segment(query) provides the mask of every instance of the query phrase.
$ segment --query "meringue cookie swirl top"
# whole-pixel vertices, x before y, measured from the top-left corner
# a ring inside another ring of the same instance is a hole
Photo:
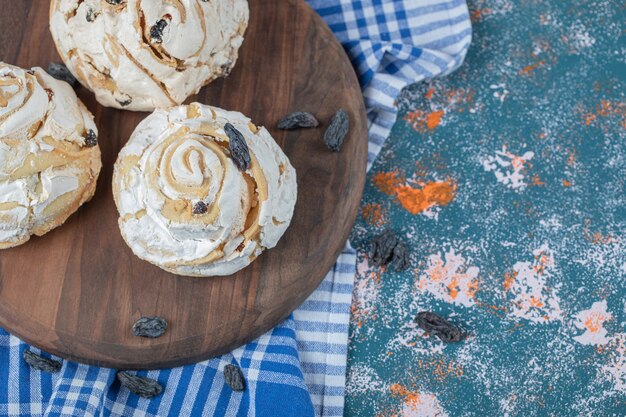
[[[115,166],[113,183],[114,197],[120,214],[119,223],[123,237],[136,255],[173,273],[192,276],[229,275],[247,266],[265,249],[274,247],[287,228],[291,220],[297,195],[296,174],[288,159],[266,129],[257,127],[240,113],[194,103],[188,106],[180,106],[167,110],[157,110],[140,124],[120,153]],[[224,129],[226,123],[232,124],[243,136],[248,146],[251,159],[250,168],[244,172],[238,169],[231,157],[229,149],[229,139]]]
[[[99,148],[97,144],[97,130],[90,114],[67,83],[54,79],[40,68],[34,68],[29,71],[0,62],[0,249],[18,245],[28,240],[32,234],[41,235],[64,222],[76,209],[93,195],[101,165]]]
[[[160,107],[168,107],[179,104],[215,78],[227,75],[234,66],[248,21],[248,0],[51,0],[50,29],[60,55],[67,66],[82,84],[94,92],[101,105],[119,108],[148,111]]]

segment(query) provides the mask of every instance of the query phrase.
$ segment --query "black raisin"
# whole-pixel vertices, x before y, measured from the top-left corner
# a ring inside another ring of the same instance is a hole
[[[77,83],[77,80],[69,70],[63,63],[53,62],[49,64],[47,71],[51,76],[59,80],[64,81],[71,85],[73,87],[75,87]]]
[[[23,353],[23,358],[28,365],[32,368],[45,372],[55,373],[59,372],[62,367],[62,363],[59,361],[45,358],[34,353],[26,349]]]
[[[244,137],[232,124],[226,123],[224,129],[229,139],[229,146],[231,157],[240,171],[245,171],[250,168],[251,160],[248,147]]]
[[[409,266],[409,255],[407,246],[392,230],[386,229],[383,233],[377,236],[372,240],[370,250],[370,259],[374,265],[379,266],[390,264],[393,264],[396,272],[400,272],[406,270]]]
[[[153,40],[154,42],[159,44],[162,43],[163,39],[162,38],[164,29],[167,27],[168,23],[165,19],[159,19],[161,20],[157,21],[155,25],[151,27],[150,32],[150,36]]]
[[[122,3],[124,1],[122,0],[106,0],[107,3],[113,5],[118,5]]]
[[[202,201],[200,201],[196,203],[193,208],[193,213],[194,215],[198,215],[205,214],[208,210],[207,204]]]
[[[121,385],[133,393],[145,398],[151,398],[157,396],[163,392],[163,388],[156,380],[140,377],[129,373],[125,371],[121,371],[117,373],[117,377]]]
[[[88,147],[93,147],[97,145],[98,143],[98,139],[96,133],[91,129],[89,129],[85,138],[85,145]]]
[[[458,342],[464,339],[464,334],[462,330],[442,317],[434,313],[425,311],[417,314],[415,321],[421,329],[436,336],[444,342]]]
[[[227,364],[224,369],[224,376],[226,383],[230,386],[233,391],[244,391],[246,386],[245,381],[244,375],[240,368],[231,364]]]
[[[405,243],[401,240],[399,240],[393,251],[391,262],[394,266],[395,272],[401,272],[406,270],[410,267],[409,260],[409,255],[407,247]]]
[[[330,124],[327,129],[324,136],[324,140],[328,148],[332,151],[339,152],[346,136],[349,130],[349,116],[346,110],[340,109],[333,117]]]
[[[294,112],[282,118],[278,123],[278,128],[281,129],[286,130],[298,128],[310,128],[317,127],[319,124],[318,120],[310,113],[306,112]]]
[[[153,338],[157,338],[163,335],[167,328],[168,324],[166,320],[160,317],[143,317],[133,324],[132,331],[134,335],[140,337]]]
[[[394,250],[398,243],[399,239],[392,230],[386,229],[383,233],[373,239],[371,243],[370,252],[370,258],[373,264],[377,266],[387,265],[392,259]]]

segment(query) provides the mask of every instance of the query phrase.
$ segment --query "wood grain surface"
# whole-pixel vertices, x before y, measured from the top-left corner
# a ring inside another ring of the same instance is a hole
[[[297,170],[299,195],[292,224],[277,247],[264,253],[252,265],[231,277],[193,278],[175,276],[135,257],[120,236],[111,188],[112,167],[118,152],[146,113],[125,112],[99,106],[90,92],[80,86],[77,93],[97,119],[103,158],[103,168],[95,197],[62,226],[19,247],[0,251],[0,325],[29,343],[67,359],[112,368],[153,369],[187,364],[222,354],[261,335],[287,317],[317,287],[343,247],[357,213],[364,182],[367,148],[367,121],[359,85],[346,54],[324,22],[301,0],[250,0],[251,20],[237,65],[228,79],[216,81],[190,100],[240,111],[270,130]],[[0,0],[0,60],[23,67],[42,66],[59,59],[48,29],[49,1]],[[352,127],[341,152],[333,153],[324,148],[323,132],[334,112],[342,107],[348,109]],[[287,132],[275,129],[278,118],[293,110],[311,110],[322,122],[321,128]],[[130,327],[140,316],[164,316],[171,326],[163,337],[153,340],[133,337]]]

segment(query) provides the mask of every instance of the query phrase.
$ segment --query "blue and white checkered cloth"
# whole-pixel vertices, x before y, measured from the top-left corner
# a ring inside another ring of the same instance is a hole
[[[23,350],[29,349],[36,353],[42,353],[0,329],[0,415],[5,416],[252,416],[342,416],[343,412],[350,304],[355,272],[356,253],[347,245],[333,269],[307,301],[286,321],[268,333],[226,355],[194,365],[164,370],[135,372],[157,380],[165,387],[163,394],[153,399],[143,399],[120,387],[114,370],[64,362],[60,373],[53,374],[32,370],[22,359]],[[471,26],[465,0],[308,0],[309,4],[322,16],[345,47],[355,67],[363,89],[370,125],[368,168],[379,152],[396,118],[394,102],[402,88],[411,83],[451,72],[461,64],[471,40]],[[222,372],[225,365],[232,363],[242,368],[248,387],[244,392],[233,392],[225,383]]]

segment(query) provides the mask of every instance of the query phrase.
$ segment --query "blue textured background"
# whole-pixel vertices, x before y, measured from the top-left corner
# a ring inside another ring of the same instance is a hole
[[[475,37],[464,66],[448,78],[407,88],[398,100],[400,114],[392,134],[369,175],[361,212],[351,239],[360,252],[350,337],[346,416],[626,416],[626,78],[625,5],[621,2],[604,0],[569,2],[538,0],[477,0],[469,2]],[[401,274],[371,266],[365,255],[371,238],[388,226],[405,236],[411,248],[412,269]],[[465,342],[447,346],[415,327],[412,319],[422,309],[438,312],[465,328],[471,334]]]

